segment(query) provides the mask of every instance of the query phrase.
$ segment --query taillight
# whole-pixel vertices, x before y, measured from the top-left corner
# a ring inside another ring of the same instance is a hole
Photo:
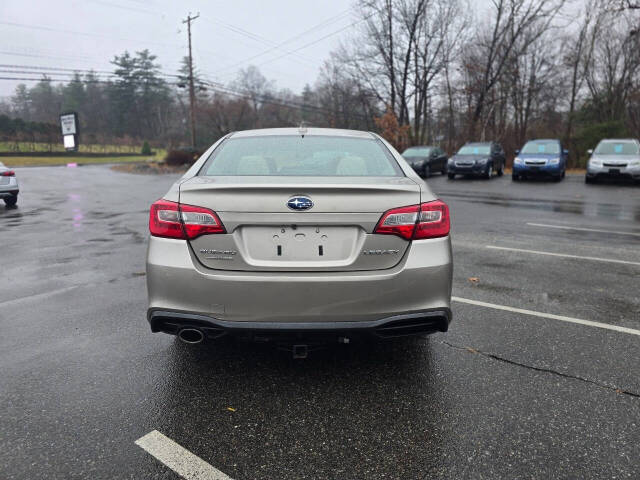
[[[8,170],[0,173],[0,176],[4,176],[13,177],[15,176],[15,172],[10,170]]]
[[[149,227],[151,235],[161,237],[183,239],[194,239],[202,235],[208,234],[225,233],[225,229],[216,213],[209,209],[201,207],[186,205],[164,200],[159,200],[151,206],[150,212]]]
[[[407,240],[414,239],[422,239],[443,237],[448,235],[450,230],[450,222],[448,206],[440,200],[430,202],[411,206],[396,208],[385,212],[375,228],[374,233],[397,235]]]

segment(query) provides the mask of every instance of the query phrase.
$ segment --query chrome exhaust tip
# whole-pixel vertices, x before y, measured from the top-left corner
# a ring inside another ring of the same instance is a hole
[[[199,344],[204,340],[204,336],[203,332],[197,329],[193,328],[184,328],[179,331],[177,335],[180,340],[188,344]]]

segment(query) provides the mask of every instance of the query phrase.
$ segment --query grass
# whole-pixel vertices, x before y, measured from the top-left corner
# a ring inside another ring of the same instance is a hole
[[[129,156],[107,157],[84,157],[80,156],[66,157],[44,157],[40,156],[16,157],[0,157],[0,161],[8,167],[43,166],[48,166],[65,165],[71,162],[82,164],[101,164],[124,163],[151,161],[159,161],[165,156],[164,152],[155,156]]]

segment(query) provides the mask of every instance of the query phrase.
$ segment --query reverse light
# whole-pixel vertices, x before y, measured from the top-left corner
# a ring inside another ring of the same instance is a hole
[[[7,170],[7,171],[2,172],[1,171],[0,176],[13,177],[15,176],[15,172],[11,170]]]
[[[216,213],[209,209],[201,207],[181,204],[161,199],[156,202],[152,205],[150,210],[149,229],[152,236],[181,239],[194,239],[202,235],[222,233],[227,232]]]
[[[410,206],[393,209],[384,213],[374,231],[377,234],[387,234],[399,236],[407,240],[418,239],[437,238],[447,236],[450,231],[450,222],[448,206],[440,200],[436,200],[431,202]]]

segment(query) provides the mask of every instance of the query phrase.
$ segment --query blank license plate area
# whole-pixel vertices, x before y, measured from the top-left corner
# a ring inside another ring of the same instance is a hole
[[[351,257],[356,249],[360,229],[355,226],[285,226],[278,227],[268,226],[250,226],[240,228],[240,234],[248,261],[289,262],[320,262],[345,261]]]
[[[617,175],[615,174],[620,174],[620,169],[612,168],[610,168],[609,171],[610,175],[611,174]]]

